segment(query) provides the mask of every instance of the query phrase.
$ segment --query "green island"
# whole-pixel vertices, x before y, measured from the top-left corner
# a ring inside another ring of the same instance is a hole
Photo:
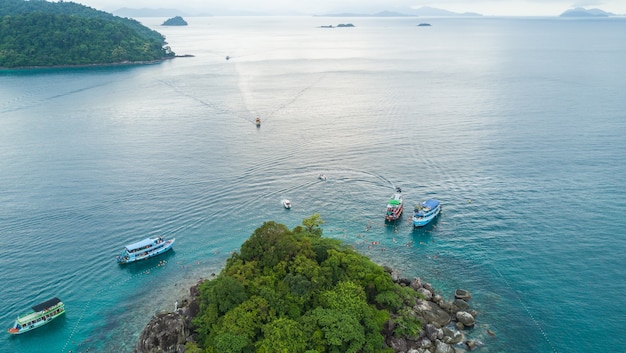
[[[191,297],[181,301],[182,305],[172,313],[163,313],[154,317],[141,334],[135,352],[238,353],[258,352],[305,353],[391,353],[408,350],[411,345],[426,346],[426,342],[438,352],[453,352],[451,345],[461,343],[464,335],[455,329],[441,328],[457,320],[451,319],[453,313],[469,309],[466,302],[445,305],[442,297],[432,295],[432,287],[418,279],[412,281],[393,278],[391,269],[376,264],[339,240],[323,237],[320,225],[324,223],[319,214],[314,214],[290,231],[285,225],[270,221],[264,222],[227,261],[220,273],[209,280],[202,280],[190,289]],[[427,300],[435,296],[444,309],[434,312]],[[448,339],[444,345],[437,337]],[[464,326],[457,323],[456,327],[462,330]]]
[[[144,26],[133,19],[123,18],[79,4],[71,2],[48,2],[44,0],[3,0],[0,9],[0,67],[8,68],[29,67],[78,66],[155,62],[176,56],[166,44],[165,39],[161,34]]]
[[[180,16],[175,16],[175,17],[167,19],[162,25],[163,26],[186,26],[189,24]]]

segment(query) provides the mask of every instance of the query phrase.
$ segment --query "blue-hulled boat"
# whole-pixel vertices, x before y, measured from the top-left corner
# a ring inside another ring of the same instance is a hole
[[[422,227],[428,224],[440,213],[441,209],[441,205],[439,201],[434,199],[429,199],[414,207],[414,213],[412,218],[414,227]]]
[[[117,256],[117,262],[121,264],[129,263],[157,256],[170,250],[175,242],[175,238],[166,241],[163,237],[155,237],[153,238],[147,238],[138,242],[128,245],[124,249],[123,253],[119,256]]]

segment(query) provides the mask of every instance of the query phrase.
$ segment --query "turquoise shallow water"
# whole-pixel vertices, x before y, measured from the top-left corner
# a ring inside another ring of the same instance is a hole
[[[569,20],[532,18],[431,19],[432,27],[418,27],[412,18],[216,18],[188,18],[189,27],[159,27],[164,19],[144,19],[144,23],[162,32],[176,53],[196,55],[149,66],[0,72],[0,264],[2,282],[0,321],[6,328],[31,305],[57,295],[66,303],[67,316],[26,335],[0,338],[0,352],[131,352],[139,332],[155,312],[173,309],[175,300],[200,278],[218,272],[227,257],[265,220],[274,220],[293,227],[316,211],[322,215],[325,235],[342,239],[377,262],[394,267],[410,278],[417,276],[433,283],[445,297],[461,286],[473,294],[472,304],[480,313],[477,327],[466,334],[483,342],[480,352],[618,352],[626,345],[621,329],[624,314],[626,226],[626,82],[626,20]],[[444,211],[433,226],[413,231],[407,212],[395,226],[383,223],[384,208],[396,185],[402,188],[409,207],[431,196],[442,200]],[[175,250],[162,257],[122,268],[114,260],[124,245],[151,235],[176,236]],[[321,29],[317,26],[333,23],[354,22],[355,28]],[[289,197],[295,206],[286,212],[279,202]],[[259,129],[252,123],[258,114],[264,122]],[[325,183],[317,179],[319,172],[329,176]]]

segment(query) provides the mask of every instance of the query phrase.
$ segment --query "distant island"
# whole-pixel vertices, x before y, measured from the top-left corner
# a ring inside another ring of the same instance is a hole
[[[323,25],[319,27],[321,28],[334,28],[339,27],[337,28],[348,27],[356,27],[351,23],[347,23],[349,24],[338,24],[337,26],[329,25]]]
[[[352,13],[324,14],[326,15],[314,15],[320,17],[410,17],[421,16],[444,17],[456,17],[460,16],[465,17],[478,17],[482,16],[481,14],[469,12],[461,13],[457,13],[441,9],[425,6],[418,9],[408,9],[404,12],[384,11],[372,14]]]
[[[3,4],[0,8],[0,31],[3,35],[0,41],[0,67],[8,68],[27,67],[80,66],[155,62],[174,57],[175,53],[166,45],[165,38],[159,33],[131,19],[123,18],[79,4],[71,2],[58,2],[11,0],[2,0]]]
[[[560,15],[560,17],[604,17],[615,16],[615,14],[608,12],[595,8],[591,9],[580,8],[571,9],[567,10]]]
[[[167,19],[162,25],[163,26],[186,26],[189,24],[180,16],[175,16],[175,17]]]

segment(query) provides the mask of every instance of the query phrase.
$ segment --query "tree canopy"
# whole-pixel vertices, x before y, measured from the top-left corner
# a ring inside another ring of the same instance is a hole
[[[54,3],[41,0],[3,0],[0,9],[0,67],[75,65],[106,64],[125,62],[153,61],[174,56],[161,34],[144,26],[132,19],[118,17],[111,14],[71,2],[62,2]]]
[[[200,285],[200,311],[193,322],[197,337],[197,345],[189,348],[208,353],[282,352],[287,353],[343,353],[348,352],[385,353],[394,351],[384,347],[383,326],[393,314],[400,314],[404,305],[410,303],[407,288],[399,286],[383,268],[335,239],[324,238],[318,226],[322,221],[319,215],[314,215],[292,230],[271,220],[262,224],[227,262],[225,267],[216,278]],[[417,325],[409,334],[415,334],[421,328]]]

